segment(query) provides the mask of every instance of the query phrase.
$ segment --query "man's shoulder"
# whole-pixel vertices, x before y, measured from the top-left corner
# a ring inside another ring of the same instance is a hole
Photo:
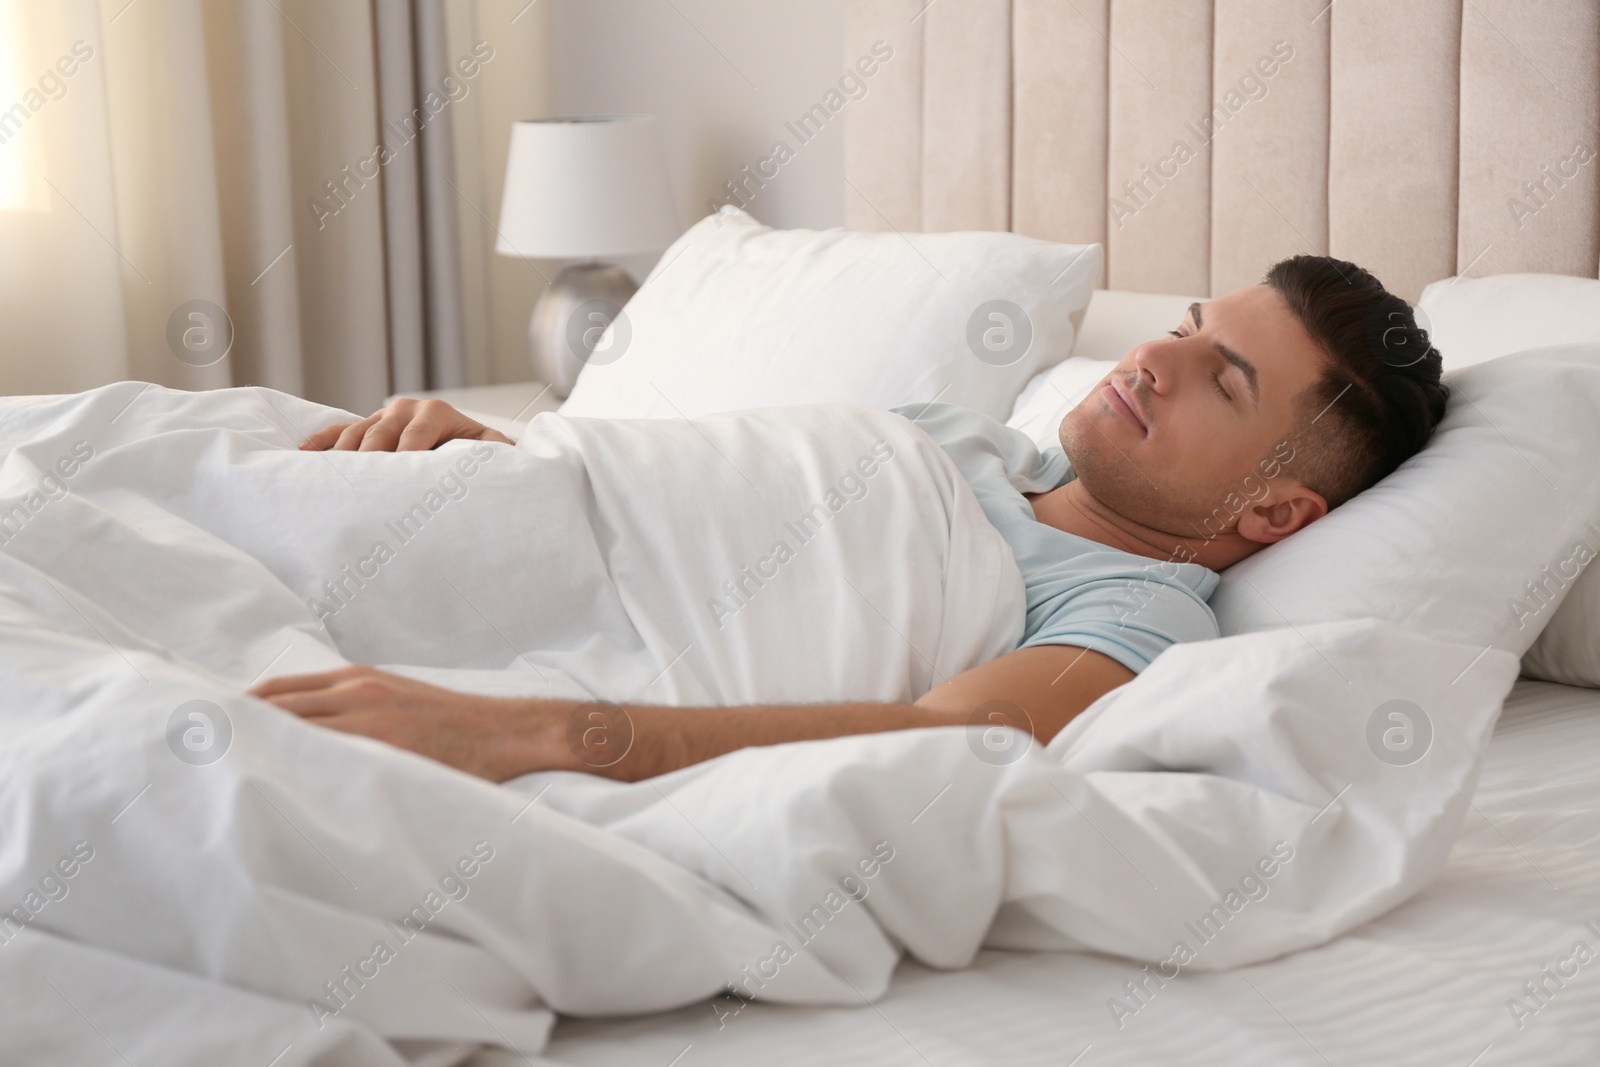
[[[910,420],[927,433],[954,461],[975,489],[1009,487],[1018,493],[1043,491],[1063,483],[1071,477],[1071,465],[1059,448],[1041,453],[1028,435],[990,416],[958,404],[934,401],[898,405],[889,409]]]
[[[1048,527],[1043,528],[1076,546],[1077,552],[1040,553],[1033,566],[1023,565],[1029,614],[1020,647],[1052,643],[1073,644],[1104,652],[1138,673],[1170,644],[1220,637],[1218,622],[1208,602],[1219,581],[1219,575],[1200,564],[1146,557]]]

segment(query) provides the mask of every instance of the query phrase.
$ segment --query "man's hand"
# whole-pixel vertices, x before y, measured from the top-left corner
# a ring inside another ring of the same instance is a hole
[[[256,685],[248,692],[322,726],[383,741],[493,781],[503,781],[535,770],[584,768],[573,757],[566,740],[566,717],[541,701],[497,698],[452,691],[361,664],[329,672],[282,676]]]
[[[506,436],[469,418],[441,399],[421,400],[403,397],[359,422],[330,426],[311,435],[299,447],[303,450],[341,450],[386,451],[428,450],[454,438],[512,444]]]
[[[1017,650],[937,685],[914,704],[860,703],[689,708],[532,698],[493,698],[454,692],[361,665],[321,674],[286,676],[258,684],[249,692],[323,726],[379,739],[496,782],[541,770],[576,770],[627,781],[647,779],[746,747],[942,725],[988,730],[1001,725],[1015,727],[1045,744],[1101,695],[1133,679],[1135,673],[1104,654],[1072,646],[1047,645]]]

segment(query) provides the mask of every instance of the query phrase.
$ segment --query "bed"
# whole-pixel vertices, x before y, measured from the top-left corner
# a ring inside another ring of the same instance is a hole
[[[1523,986],[1582,941],[1600,948],[1600,778],[1594,770],[1600,739],[1600,692],[1524,679],[1519,681],[1498,724],[1467,825],[1440,880],[1411,902],[1321,948],[1225,973],[1178,978],[1119,1028],[1107,1005],[1140,970],[1126,961],[1087,954],[984,952],[969,970],[945,973],[911,962],[902,965],[888,994],[871,1006],[845,1009],[779,1008],[731,1000],[628,1021],[561,1021],[544,1056],[549,1062],[587,1067],[679,1062],[685,1064],[1119,1064],[1180,1063],[1589,1064],[1600,1047],[1600,985],[1577,976],[1520,1026],[1507,1001],[1520,997],[1532,1008]]]
[[[1073,355],[1109,361],[1180,315],[1187,302],[1255,282],[1275,258],[1312,249],[1356,260],[1413,302],[1435,279],[1526,271],[1594,278],[1600,258],[1600,182],[1593,173],[1560,188],[1559,210],[1519,219],[1546,202],[1518,186],[1556,147],[1595,146],[1600,24],[1591,5],[1551,4],[1534,17],[1510,4],[1252,3],[1165,5],[1135,1],[982,3],[855,0],[846,55],[864,54],[881,38],[897,49],[868,97],[849,113],[846,199],[852,228],[891,231],[994,229],[1106,245],[1106,286],[1091,301]],[[1466,824],[1438,881],[1410,902],[1322,947],[1222,974],[1181,978],[1120,1024],[1108,1004],[1139,971],[1129,962],[1092,954],[983,953],[970,969],[949,974],[906,961],[876,1004],[840,1010],[715,1003],[625,1022],[562,1020],[544,1056],[559,1064],[715,1063],[1096,1064],[1196,1063],[1589,1064],[1600,1058],[1600,968],[1558,984],[1544,974],[1581,942],[1600,952],[1600,692],[1522,678],[1507,699]],[[1215,143],[1201,145],[1194,125],[1234,82],[1286,40],[1294,53],[1216,117]],[[1145,177],[1178,138],[1193,142],[1199,158],[1162,183]],[[1439,342],[1454,367],[1475,360],[1474,334],[1440,323]]]
[[[793,1063],[1594,1063],[1600,1056],[1600,667],[1595,664],[1600,568],[1508,618],[1506,600],[1572,558],[1600,517],[1599,181],[1566,143],[1593,144],[1600,14],[1574,1],[1527,21],[1509,4],[1266,3],[853,0],[846,53],[871,88],[848,112],[847,208],[854,234],[770,231],[738,211],[704,219],[658,264],[561,411],[503,425],[518,444],[395,455],[295,453],[305,433],[349,414],[256,388],[187,394],[134,383],[0,404],[7,449],[0,607],[0,721],[15,735],[0,782],[9,912],[0,914],[0,1060],[64,1063],[130,1062],[409,1065]],[[629,787],[563,771],[528,775],[503,790],[383,745],[312,728],[240,694],[259,676],[363,660],[480,693],[695,702],[906,698],[1007,648],[1018,595],[1008,557],[939,452],[883,407],[955,398],[1050,443],[1062,404],[1194,300],[1254,282],[1271,261],[1301,250],[1356,259],[1430,314],[1460,397],[1428,454],[1293,539],[1230,569],[1213,603],[1228,637],[1176,647],[1075,720],[1050,745],[996,758],[983,729],[913,731],[750,749]],[[783,564],[811,584],[728,591],[781,525],[832,493],[836,537]],[[1252,886],[1194,967],[1156,967],[1180,919],[1212,913],[1243,870]],[[1395,701],[1432,719],[1431,748],[1391,762],[1372,730]],[[653,528],[671,502],[661,456],[689,470],[712,530]],[[835,926],[806,953],[767,952],[801,914]],[[547,575],[492,564],[529,545],[569,555]],[[1535,181],[1579,168],[1508,214],[1505,182]],[[539,628],[567,614],[614,647]],[[1208,121],[1221,129],[1180,161],[1172,143]],[[883,530],[906,549],[886,568],[870,550]],[[1472,572],[1416,565],[1418,544]],[[834,317],[797,313],[799,291]],[[784,458],[805,430],[814,450]]]

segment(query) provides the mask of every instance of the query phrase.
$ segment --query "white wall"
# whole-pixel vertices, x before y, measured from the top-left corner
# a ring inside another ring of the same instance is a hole
[[[844,225],[843,111],[804,144],[786,126],[823,100],[855,58],[844,56],[845,0],[545,0],[553,4],[551,33],[557,109],[566,114],[637,112],[658,114],[661,120],[670,174],[686,226],[707,213],[707,198],[725,199],[723,184],[773,154],[774,143],[781,140],[794,152],[792,160],[776,166],[777,176],[747,196],[749,211],[762,221],[780,227],[827,227]]]

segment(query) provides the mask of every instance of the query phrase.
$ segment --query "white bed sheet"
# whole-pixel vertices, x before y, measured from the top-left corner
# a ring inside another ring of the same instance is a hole
[[[1441,879],[1410,902],[1323,947],[1225,973],[1183,974],[1159,990],[1118,1030],[1107,1004],[1139,970],[1126,961],[1082,953],[983,952],[970,969],[945,973],[908,961],[899,966],[889,992],[875,1004],[852,1009],[783,1007],[725,1001],[627,1020],[562,1020],[540,1062],[576,1066],[871,1063],[878,1065],[1072,1064],[1076,1067],[1170,1063],[1208,1064],[1585,1065],[1600,1063],[1600,954],[1566,980],[1519,1029],[1507,1001],[1519,996],[1531,1007],[1523,988],[1582,941],[1600,953],[1600,691],[1524,680],[1518,681],[1498,724],[1465,827]],[[503,1062],[497,1053],[475,1061],[485,1067]]]

